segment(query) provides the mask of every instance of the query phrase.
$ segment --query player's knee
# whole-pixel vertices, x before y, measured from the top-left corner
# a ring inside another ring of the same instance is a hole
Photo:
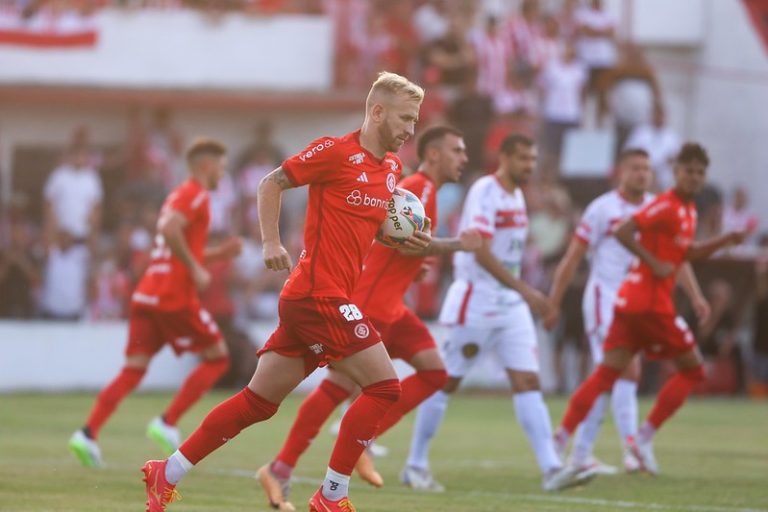
[[[618,380],[621,375],[621,371],[611,367],[602,364],[598,366],[595,372],[595,377],[601,390],[606,392],[612,389],[614,383]]]
[[[706,379],[704,368],[702,365],[698,365],[697,367],[680,370],[680,375],[687,380],[695,384],[702,382]]]
[[[417,372],[422,381],[437,391],[445,387],[449,380],[447,372],[445,369],[436,369],[434,370],[424,370]]]
[[[381,401],[394,403],[399,400],[401,393],[401,385],[399,379],[387,379],[362,388],[362,394]]]
[[[351,396],[351,392],[343,387],[335,383],[328,379],[324,379],[319,386],[319,388],[333,403],[340,404],[345,400]]]

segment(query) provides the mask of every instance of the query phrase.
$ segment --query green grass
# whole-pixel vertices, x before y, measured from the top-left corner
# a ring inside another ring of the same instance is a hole
[[[532,454],[513,415],[510,398],[500,396],[462,395],[451,401],[446,420],[434,444],[432,454],[433,470],[449,491],[440,495],[414,493],[398,485],[398,474],[407,451],[412,420],[410,416],[380,441],[391,449],[390,455],[376,462],[388,485],[378,491],[354,480],[352,495],[358,509],[368,512],[399,511],[440,512],[467,511],[643,511],[738,512],[748,510],[768,510],[768,409],[765,404],[736,400],[691,400],[660,434],[655,447],[663,474],[655,479],[646,475],[602,477],[588,486],[555,494],[543,494]],[[46,395],[0,395],[0,511],[143,511],[144,492],[139,468],[146,459],[160,457],[159,449],[143,436],[147,421],[162,410],[171,395],[145,394],[129,397],[102,432],[101,446],[108,468],[101,470],[82,469],[66,448],[67,439],[88,413],[94,396],[82,394]],[[254,426],[204,461],[179,485],[184,500],[169,507],[169,511],[269,511],[249,474],[276,454],[298,406],[298,398],[291,398],[268,424]],[[306,502],[323,475],[333,441],[324,431],[300,463],[296,475],[303,478],[294,486],[293,499],[299,510],[306,510]],[[596,453],[607,462],[618,464],[620,456],[612,423],[607,421]],[[230,393],[215,393],[207,397],[186,416],[180,427],[188,433],[212,406]],[[560,399],[549,399],[553,418],[560,419],[565,402]],[[643,412],[650,404],[643,401]]]

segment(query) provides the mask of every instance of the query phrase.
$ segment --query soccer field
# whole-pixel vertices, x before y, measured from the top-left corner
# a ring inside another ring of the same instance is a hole
[[[768,510],[768,409],[765,404],[736,400],[691,400],[661,433],[656,444],[662,475],[656,478],[645,475],[601,477],[585,487],[554,494],[543,494],[533,456],[514,417],[510,399],[502,396],[462,395],[453,400],[432,452],[433,470],[449,490],[443,494],[419,494],[400,487],[397,476],[407,452],[412,415],[380,440],[391,452],[376,462],[388,485],[376,490],[353,479],[352,498],[359,510],[368,512],[403,511],[445,512],[454,511],[644,511],[739,512]],[[160,458],[159,450],[143,436],[147,421],[162,410],[171,395],[143,394],[129,397],[101,434],[101,445],[108,468],[101,470],[82,469],[65,447],[69,436],[81,423],[92,403],[93,395],[79,394],[51,395],[0,395],[0,511],[143,511],[144,493],[139,468],[147,458]],[[271,423],[253,426],[202,463],[179,485],[183,500],[170,506],[169,511],[270,511],[251,476],[254,470],[275,455],[294,416],[299,398],[288,399]],[[299,510],[306,510],[306,503],[322,478],[333,441],[325,429],[298,466],[292,498]],[[607,462],[618,464],[620,456],[612,423],[608,420],[596,453]],[[209,408],[230,393],[215,393],[207,397],[185,417],[180,427],[188,434]],[[549,399],[553,417],[559,420],[565,403],[563,399]],[[644,400],[643,413],[651,404]]]

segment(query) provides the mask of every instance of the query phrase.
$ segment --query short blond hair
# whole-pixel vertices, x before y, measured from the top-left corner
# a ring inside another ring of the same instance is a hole
[[[366,108],[371,109],[376,97],[383,93],[387,95],[403,94],[410,98],[420,103],[423,101],[425,93],[423,88],[402,76],[391,72],[383,71],[378,74],[377,79],[372,85],[366,100]]]

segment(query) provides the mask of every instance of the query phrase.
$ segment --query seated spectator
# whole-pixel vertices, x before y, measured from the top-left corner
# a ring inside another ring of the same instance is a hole
[[[666,190],[672,186],[674,181],[673,174],[673,162],[681,147],[681,141],[676,131],[666,124],[666,116],[663,106],[657,104],[654,108],[651,122],[637,127],[630,133],[623,149],[636,148],[643,149],[649,154],[651,163],[655,176],[656,189],[660,191]]]
[[[20,219],[13,219],[8,224],[8,230],[7,240],[3,240],[2,249],[0,249],[0,310],[0,318],[32,318],[36,312],[36,307],[33,293],[40,283],[40,262],[34,251],[32,236],[28,225]]]
[[[555,176],[560,174],[560,156],[565,133],[569,130],[579,127],[582,121],[582,99],[587,78],[587,73],[584,67],[576,58],[575,49],[572,44],[566,44],[563,48],[563,52],[560,58],[550,62],[543,70],[539,78],[539,83],[542,99],[541,117],[542,119],[539,140],[541,156],[541,166],[543,174],[547,176]]]
[[[616,127],[616,156],[621,151],[630,133],[638,126],[645,125],[650,122],[655,105],[661,104],[661,92],[655,72],[646,59],[641,49],[636,45],[630,43],[622,47],[621,58],[613,69],[608,72],[606,79],[606,87],[608,91],[608,102]]]
[[[601,126],[608,111],[606,94],[607,90],[606,75],[616,64],[618,56],[615,39],[616,35],[617,22],[613,15],[603,8],[603,0],[589,0],[588,5],[577,10],[575,16],[577,24],[577,51],[579,59],[585,64],[589,71],[589,78],[588,91],[596,95],[597,101],[597,124]]]
[[[90,257],[88,248],[83,243],[78,243],[73,235],[65,230],[59,230],[54,239],[48,246],[46,257],[41,300],[42,316],[47,319],[75,321],[80,319],[85,312],[87,304]]]
[[[749,206],[749,198],[747,190],[743,186],[739,186],[734,189],[729,201],[724,206],[722,223],[724,232],[733,231],[745,231],[751,234],[745,239],[744,246],[756,245],[756,234],[759,223],[758,217]]]

